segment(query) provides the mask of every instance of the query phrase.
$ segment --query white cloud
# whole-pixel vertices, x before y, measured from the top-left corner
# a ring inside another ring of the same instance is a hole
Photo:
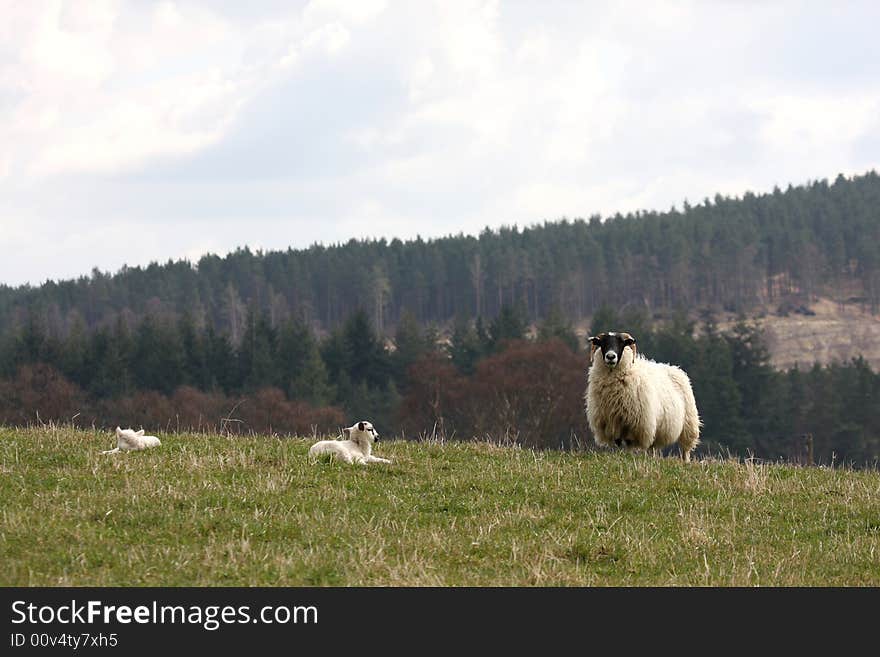
[[[333,22],[321,26],[308,34],[304,40],[303,45],[305,49],[323,49],[326,53],[331,55],[337,53],[348,43],[350,36],[348,30],[341,24],[337,22]]]
[[[154,6],[120,2],[66,2],[58,1],[9,6],[10,21],[19,28],[2,33],[10,38],[12,57],[0,58],[0,92],[19,99],[6,109],[0,109],[0,138],[12,154],[5,157],[1,175],[48,176],[69,173],[115,173],[141,166],[151,158],[187,155],[216,143],[226,135],[240,110],[264,89],[300,63],[303,50],[333,56],[349,41],[348,29],[335,15],[362,22],[381,9],[375,2],[357,10],[330,3],[311,3],[304,12],[244,29],[213,10],[210,2],[203,7],[166,1]],[[267,44],[264,40],[270,32],[276,38]]]
[[[388,4],[385,0],[361,0],[354,2],[347,0],[311,0],[302,12],[304,22],[311,25],[318,25],[338,20],[350,23],[363,23],[374,19],[386,11]]]
[[[0,281],[36,280],[72,271],[186,255],[194,260],[201,248],[223,253],[245,243],[282,248],[370,235],[438,235],[492,225],[670,206],[720,193],[735,194],[880,166],[873,144],[880,144],[880,45],[866,26],[876,24],[880,10],[871,5],[849,5],[830,18],[822,9],[787,3],[531,3],[314,0],[298,7],[197,2],[0,2],[0,211],[7,239],[17,240],[0,266]],[[25,240],[64,246],[50,258],[27,247]]]
[[[169,2],[159,5],[144,29],[138,20],[133,30],[126,25],[126,8],[118,3],[73,3],[51,2],[29,4],[16,10],[18,21],[27,27],[17,35],[17,57],[0,60],[0,88],[19,96],[19,101],[0,114],[0,137],[11,146],[13,168],[26,176],[42,176],[67,172],[109,171],[137,163],[149,156],[187,152],[217,137],[217,122],[208,128],[193,128],[189,119],[221,103],[234,109],[240,99],[230,102],[237,94],[234,85],[214,72],[184,75],[175,70],[187,55],[197,54],[208,44],[222,43],[225,35],[219,21],[202,11],[180,12]]]
[[[812,95],[777,95],[769,94],[751,103],[756,111],[764,113],[767,118],[762,131],[762,136],[768,148],[779,156],[795,159],[801,157],[832,156],[836,159],[845,154],[852,144],[877,124],[877,118],[880,114],[880,88],[843,96],[836,94]]]
[[[111,75],[115,67],[109,41],[111,37],[116,11],[112,3],[96,3],[92,5],[83,5],[82,13],[57,4],[40,17],[30,41],[22,54],[23,63],[39,71],[56,83],[71,84],[88,87],[94,87]]]

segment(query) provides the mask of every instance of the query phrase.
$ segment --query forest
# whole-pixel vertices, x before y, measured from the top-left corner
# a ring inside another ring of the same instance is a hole
[[[113,274],[97,271],[76,280],[48,281],[37,287],[0,287],[0,332],[20,328],[37,312],[50,333],[59,338],[79,329],[112,328],[120,317],[131,328],[147,315],[177,319],[187,311],[197,327],[211,327],[238,345],[244,335],[249,309],[266,315],[274,328],[291,316],[300,319],[321,334],[333,330],[359,309],[365,310],[379,334],[390,333],[407,311],[421,323],[450,324],[460,317],[496,317],[503,305],[521,305],[531,323],[542,320],[556,307],[573,321],[589,318],[603,305],[640,305],[653,314],[681,308],[749,313],[757,305],[776,306],[794,293],[808,298],[823,290],[852,290],[852,297],[872,312],[880,311],[880,176],[874,170],[861,176],[823,180],[762,195],[747,193],[741,198],[716,197],[682,209],[549,222],[524,228],[510,227],[430,240],[367,240],[278,252],[253,252],[245,247],[225,256],[206,255],[197,262],[180,261],[127,268]]]
[[[197,430],[234,434],[267,433],[307,435],[333,433],[350,420],[371,419],[383,435],[411,439],[487,439],[543,449],[582,449],[592,446],[583,406],[587,364],[585,346],[561,313],[552,313],[531,332],[523,307],[505,306],[494,320],[458,320],[448,341],[406,313],[399,323],[391,344],[376,332],[366,311],[358,311],[321,340],[301,321],[289,320],[275,329],[265,314],[248,313],[239,345],[210,328],[200,332],[187,315],[175,324],[148,316],[131,333],[121,320],[112,328],[74,334],[59,342],[32,321],[0,351],[0,424],[21,425],[53,421],[89,427],[142,426],[161,431]],[[800,462],[876,465],[880,452],[880,377],[863,360],[778,372],[769,365],[769,350],[759,328],[743,319],[728,334],[721,334],[708,313],[697,323],[683,313],[657,325],[643,312],[619,313],[605,305],[593,315],[594,332],[621,325],[638,337],[641,352],[656,359],[682,365],[691,377],[704,426],[700,453]]]
[[[586,448],[591,444],[583,404],[587,365],[586,345],[573,326],[587,319],[593,331],[625,329],[637,337],[641,354],[680,365],[690,374],[704,424],[702,452],[805,462],[875,465],[880,457],[880,377],[862,359],[777,372],[770,366],[771,343],[747,317],[759,307],[782,308],[833,287],[874,313],[880,309],[880,179],[874,172],[734,199],[720,197],[666,212],[555,222],[424,241],[375,240],[263,253],[241,249],[226,256],[137,267],[33,287],[0,288],[0,424],[70,422],[83,426],[143,426],[159,431],[193,429],[230,433],[325,434],[354,419],[371,419],[384,436],[454,439],[490,438],[542,449]],[[734,329],[721,333],[715,322],[720,311],[740,314]]]

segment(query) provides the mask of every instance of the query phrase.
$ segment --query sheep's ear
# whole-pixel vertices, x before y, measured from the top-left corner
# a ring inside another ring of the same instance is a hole
[[[597,337],[592,336],[587,338],[590,345],[590,362],[592,362],[593,357],[596,350],[598,348],[599,340]]]
[[[122,431],[120,427],[118,425],[116,428],[116,434],[119,435],[123,432]]]
[[[624,346],[628,346],[632,349],[634,358],[636,357],[637,351],[636,341],[631,335],[627,333],[628,334],[624,334]]]
[[[357,426],[359,431],[364,431],[365,429],[365,425],[363,421],[360,421]]]
[[[349,437],[352,431],[352,427],[347,427],[342,429],[344,435]]]
[[[136,432],[136,435],[141,436],[143,436],[145,432],[143,429]]]
[[[588,341],[593,345],[598,346],[600,343],[600,338],[595,336],[590,336],[592,337],[588,337]]]

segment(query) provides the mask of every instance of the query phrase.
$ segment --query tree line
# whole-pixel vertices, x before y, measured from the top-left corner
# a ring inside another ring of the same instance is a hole
[[[380,335],[368,311],[358,310],[321,339],[302,318],[289,318],[276,327],[265,312],[247,311],[238,344],[210,326],[200,328],[186,312],[177,320],[147,315],[133,330],[123,321],[91,331],[80,329],[65,337],[53,336],[37,314],[0,342],[0,423],[21,424],[42,421],[70,421],[86,426],[143,426],[159,430],[202,430],[228,432],[322,433],[335,431],[347,421],[370,418],[383,434],[409,438],[480,439],[504,440],[536,448],[577,448],[592,445],[583,406],[588,360],[585,344],[562,313],[554,309],[534,327],[523,304],[503,305],[495,318],[457,319],[448,338],[405,312],[390,340]],[[696,320],[681,312],[659,323],[641,308],[621,310],[605,304],[593,315],[592,332],[624,328],[637,337],[640,351],[650,357],[682,366],[690,375],[704,426],[702,452],[794,460],[803,458],[803,437],[810,434],[816,461],[875,465],[880,453],[880,377],[862,360],[779,372],[770,367],[769,348],[759,328],[743,319],[728,333],[720,334],[710,313]]]
[[[50,281],[36,287],[0,287],[0,333],[19,329],[36,313],[52,336],[63,337],[80,330],[111,329],[121,320],[131,329],[147,316],[177,320],[188,314],[195,326],[226,335],[235,348],[247,337],[253,310],[277,331],[292,317],[323,334],[337,328],[361,308],[379,334],[390,334],[407,312],[421,324],[449,325],[458,317],[496,317],[505,305],[519,305],[530,322],[541,322],[556,308],[574,321],[590,317],[604,305],[621,301],[659,313],[688,308],[747,312],[759,304],[783,304],[794,295],[807,299],[823,290],[848,290],[849,298],[876,313],[880,308],[880,176],[872,170],[862,176],[818,181],[765,194],[746,193],[740,199],[720,196],[664,212],[646,212],[550,222],[521,229],[516,226],[430,240],[352,240],[343,244],[266,252],[243,248],[224,256],[206,255],[196,262],[176,261],[124,268],[114,275],[96,270],[76,280]]]

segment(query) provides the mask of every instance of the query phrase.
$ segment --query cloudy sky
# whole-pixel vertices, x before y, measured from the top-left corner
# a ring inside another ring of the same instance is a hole
[[[735,195],[880,167],[880,3],[736,2],[542,2],[345,0],[175,1],[0,1],[0,284],[37,283],[132,265],[225,252],[241,245],[272,250],[344,241],[351,237],[430,237],[497,226],[641,209],[663,209],[719,193]]]

